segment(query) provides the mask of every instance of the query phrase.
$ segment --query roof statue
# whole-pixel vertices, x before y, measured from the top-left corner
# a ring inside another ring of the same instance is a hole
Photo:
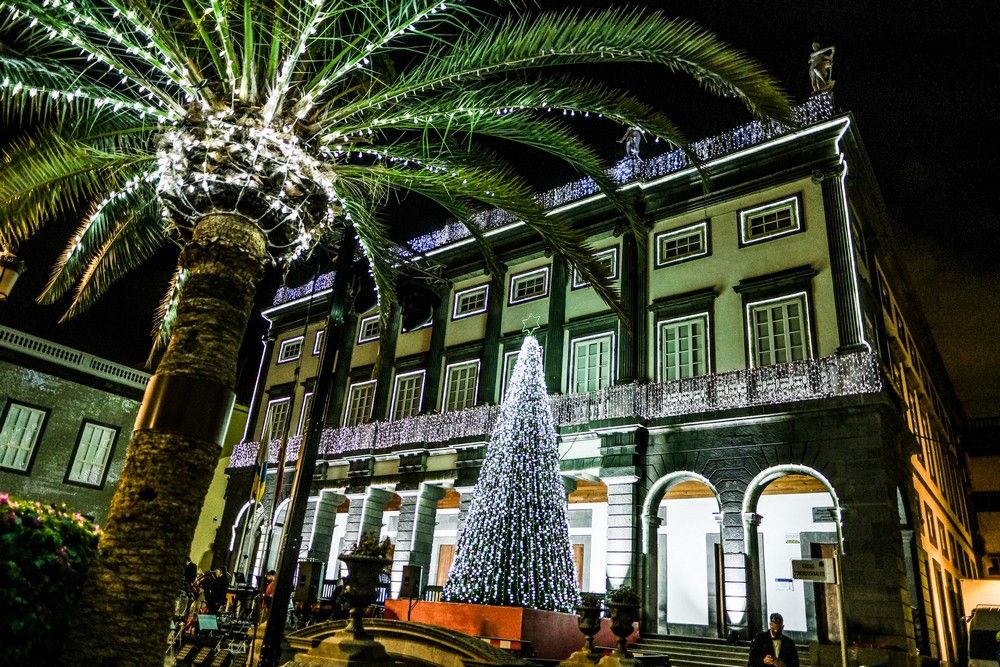
[[[640,129],[636,127],[632,127],[627,129],[623,135],[617,142],[625,144],[626,159],[640,159],[639,151],[642,139],[642,133]]]
[[[821,48],[818,42],[814,42],[811,46],[812,50],[809,62],[809,75],[813,94],[830,90],[834,87],[835,82],[832,78],[832,73],[833,61],[835,50],[833,46]]]

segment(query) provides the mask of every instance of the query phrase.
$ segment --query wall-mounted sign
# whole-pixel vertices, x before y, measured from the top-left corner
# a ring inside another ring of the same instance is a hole
[[[792,577],[795,579],[825,583],[836,583],[836,575],[833,559],[806,559],[802,560],[792,560]]]
[[[829,522],[836,523],[838,519],[836,509],[833,507],[812,507],[812,514],[813,522],[818,523],[824,523]]]

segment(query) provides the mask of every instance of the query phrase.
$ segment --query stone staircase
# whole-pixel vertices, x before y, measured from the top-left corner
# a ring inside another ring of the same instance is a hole
[[[639,658],[643,654],[669,654],[671,667],[746,667],[748,656],[749,643],[743,642],[732,644],[720,639],[708,639],[667,635],[646,635],[630,648]],[[811,663],[808,646],[798,645],[798,650],[801,667],[811,667]]]

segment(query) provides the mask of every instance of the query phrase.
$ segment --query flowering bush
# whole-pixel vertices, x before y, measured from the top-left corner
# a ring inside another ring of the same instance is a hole
[[[4,493],[0,493],[0,610],[0,644],[6,664],[29,665],[51,664],[61,645],[58,639],[64,631],[68,618],[68,613],[83,587],[88,567],[96,555],[99,529],[80,514],[68,511],[65,507],[15,499]]]

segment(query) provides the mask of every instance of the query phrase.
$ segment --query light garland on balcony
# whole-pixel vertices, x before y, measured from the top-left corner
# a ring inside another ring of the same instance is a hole
[[[787,404],[799,401],[879,393],[883,388],[877,355],[862,352],[786,364],[734,371],[660,383],[616,385],[590,394],[571,394],[548,397],[557,427],[579,426],[610,419],[634,419],[647,420],[739,408]],[[327,428],[322,434],[320,457],[339,458],[349,454],[388,450],[403,445],[435,443],[483,437],[494,429],[500,410],[498,406],[486,405],[455,412],[417,416],[391,422],[373,422],[353,427]],[[253,466],[259,444],[245,441],[235,447],[230,466],[239,468]],[[276,446],[272,442],[270,463],[275,463]]]
[[[465,526],[459,537],[456,558],[444,589],[445,600],[572,612],[580,599],[575,577],[568,527],[566,493],[560,478],[557,438],[545,386],[540,347],[535,337],[527,336],[520,351],[507,396],[502,406],[474,492]]]

